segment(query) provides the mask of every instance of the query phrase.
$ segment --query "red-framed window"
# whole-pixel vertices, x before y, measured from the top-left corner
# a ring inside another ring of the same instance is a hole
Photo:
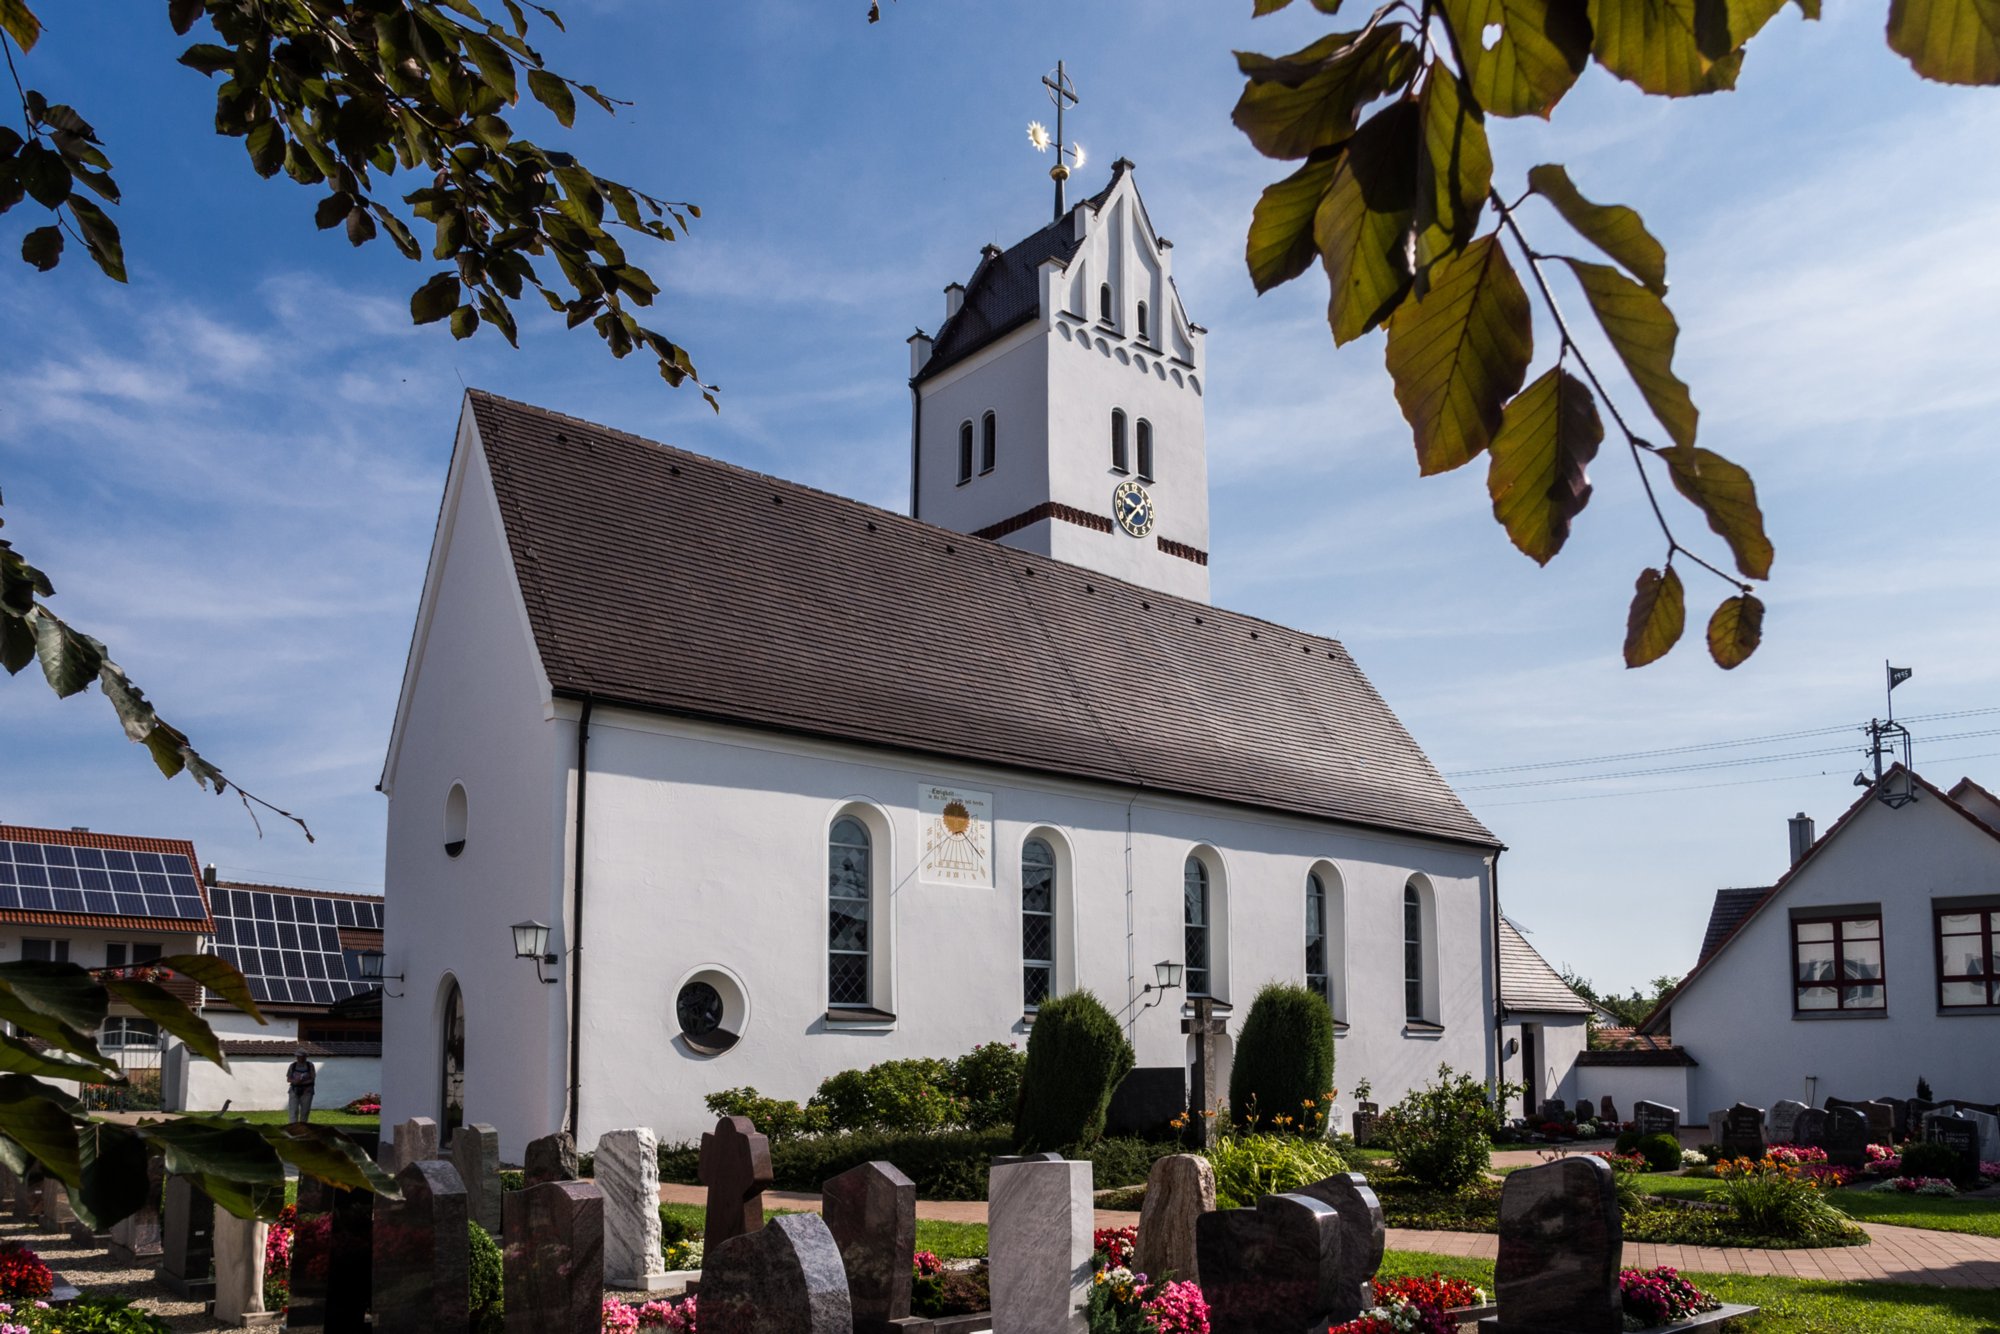
[[[1939,986],[1940,1008],[2000,1007],[2000,907],[1951,910],[1938,908],[1934,917]]]
[[[1796,1013],[1882,1010],[1887,1006],[1881,918],[1878,912],[1867,915],[1830,916],[1793,919],[1793,970]]]

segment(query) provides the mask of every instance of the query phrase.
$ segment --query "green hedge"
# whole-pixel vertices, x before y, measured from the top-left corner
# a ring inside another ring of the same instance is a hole
[[[1324,1131],[1335,1071],[1333,1015],[1324,998],[1304,986],[1271,982],[1258,992],[1236,1041],[1229,1087],[1231,1118],[1255,1131],[1320,1136]]]
[[[818,1193],[826,1180],[858,1165],[877,1160],[893,1163],[913,1181],[921,1200],[984,1200],[991,1158],[1012,1153],[1011,1137],[1004,1131],[881,1132],[865,1131],[802,1137],[771,1145],[775,1189]],[[698,1184],[698,1144],[663,1145],[658,1154],[662,1181]]]
[[[1114,1091],[1134,1065],[1134,1052],[1114,1017],[1092,993],[1085,989],[1043,1002],[1029,1037],[1019,1110],[1014,1127],[1014,1143],[1023,1151],[1059,1150],[1069,1146],[1087,1146],[1101,1139],[1108,1107]]]
[[[503,1301],[503,1258],[497,1243],[477,1222],[469,1222],[470,1271],[469,1275],[471,1326],[472,1334],[501,1334],[504,1322]]]

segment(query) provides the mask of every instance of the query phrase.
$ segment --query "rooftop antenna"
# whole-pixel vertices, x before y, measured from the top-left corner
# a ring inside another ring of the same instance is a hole
[[[1875,786],[1878,799],[1895,809],[1917,800],[1917,795],[1908,775],[1911,769],[1911,735],[1906,727],[1896,722],[1893,716],[1893,690],[1913,675],[1913,669],[1893,666],[1885,659],[1885,696],[1887,708],[1886,718],[1872,719],[1867,729],[1870,739],[1870,753],[1873,763],[1874,779],[1871,784],[1865,774],[1857,775],[1856,786]],[[1901,749],[1901,762],[1904,772],[1900,781],[1888,788],[1881,786],[1885,771],[1885,758],[1898,743]]]
[[[1079,99],[1073,83],[1066,74],[1064,62],[1059,60],[1053,72],[1041,79],[1055,108],[1056,126],[1053,141],[1046,127],[1038,121],[1030,121],[1028,138],[1037,151],[1047,152],[1053,142],[1057,160],[1048,173],[1054,182],[1054,220],[1060,220],[1066,212],[1065,183],[1073,168],[1081,169],[1085,162],[1085,152],[1081,144],[1067,144],[1064,134],[1064,116],[1066,105],[1078,104]]]

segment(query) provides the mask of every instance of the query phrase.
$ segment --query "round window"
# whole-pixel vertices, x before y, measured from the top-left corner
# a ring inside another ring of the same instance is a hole
[[[707,1038],[722,1027],[724,1012],[722,998],[715,988],[706,981],[690,981],[681,990],[677,1000],[677,1015],[681,1031],[693,1040]]]
[[[740,981],[726,969],[712,965],[696,969],[685,977],[676,994],[674,1015],[680,1039],[687,1049],[700,1056],[715,1056],[727,1051],[736,1044],[748,1021],[749,1009],[746,995]]]

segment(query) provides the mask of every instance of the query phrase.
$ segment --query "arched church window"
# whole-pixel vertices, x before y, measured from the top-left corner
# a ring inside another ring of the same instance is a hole
[[[1128,471],[1127,431],[1127,419],[1123,410],[1114,408],[1111,419],[1111,441],[1112,467],[1115,471],[1122,472]]]
[[[1114,323],[1113,316],[1113,303],[1112,290],[1110,284],[1106,283],[1100,286],[1100,318],[1102,322],[1109,324]]]
[[[1415,882],[1406,883],[1404,904],[1406,1018],[1413,1020],[1424,1020],[1424,916],[1421,896]]]
[[[1210,996],[1210,892],[1208,868],[1198,857],[1188,856],[1184,869],[1184,983],[1188,997]]]
[[[1022,847],[1022,933],[1024,1008],[1031,1012],[1052,994],[1054,987],[1055,915],[1057,887],[1057,868],[1055,856],[1049,844],[1041,838],[1029,838]]]
[[[464,1123],[465,1095],[465,1011],[461,987],[455,978],[447,978],[442,1017],[440,1057],[440,1142]]]
[[[1148,304],[1141,300],[1137,305],[1136,332],[1139,339],[1143,340],[1149,338]]]
[[[1305,985],[1332,1005],[1333,997],[1329,983],[1326,896],[1325,884],[1316,872],[1308,875],[1306,903],[1305,944]]]
[[[963,484],[971,480],[973,460],[973,425],[969,419],[961,424],[959,436],[958,463],[958,483]]]
[[[980,469],[982,473],[990,472],[996,467],[997,451],[997,417],[993,411],[989,411],[983,416]]]
[[[833,824],[829,839],[829,1002],[831,1006],[867,1007],[871,1001],[871,946],[872,842],[867,828],[854,817],[842,817]]]
[[[1151,480],[1154,476],[1153,428],[1147,419],[1139,419],[1136,428],[1137,471],[1140,477]]]

